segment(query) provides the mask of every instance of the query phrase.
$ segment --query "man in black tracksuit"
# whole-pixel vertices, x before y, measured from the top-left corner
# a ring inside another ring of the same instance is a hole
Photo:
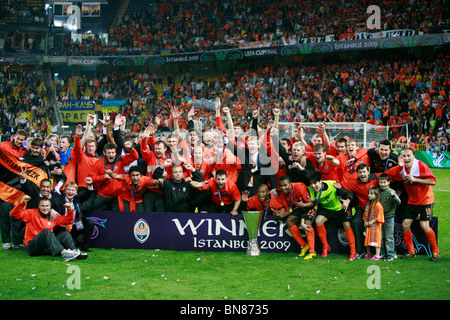
[[[203,174],[188,164],[184,167],[192,172],[192,178],[183,179],[183,167],[180,165],[174,165],[172,168],[172,180],[165,179],[159,186],[163,191],[164,208],[166,212],[189,212],[190,205],[189,204],[191,196],[196,187],[190,182],[196,182],[201,183],[203,180]],[[163,174],[166,167],[171,165],[171,159],[167,159],[162,165],[155,169],[153,176],[154,179],[162,179]]]

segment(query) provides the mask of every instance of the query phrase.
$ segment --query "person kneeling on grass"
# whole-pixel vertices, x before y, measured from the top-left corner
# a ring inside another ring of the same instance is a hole
[[[55,256],[61,254],[64,261],[69,261],[76,258],[81,259],[87,259],[87,254],[81,252],[77,249],[70,233],[66,231],[59,233],[56,237],[52,230],[56,226],[72,225],[75,214],[69,202],[64,205],[67,209],[67,216],[57,215],[56,219],[51,219],[51,201],[47,198],[40,198],[38,209],[26,209],[26,203],[32,198],[26,194],[19,204],[14,207],[10,214],[14,218],[19,219],[26,223],[26,229],[24,239],[27,251],[30,256],[49,255]]]

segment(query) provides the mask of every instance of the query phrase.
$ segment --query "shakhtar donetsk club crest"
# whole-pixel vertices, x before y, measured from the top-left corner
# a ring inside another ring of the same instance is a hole
[[[135,223],[134,228],[134,235],[137,241],[141,243],[143,243],[149,238],[150,232],[148,223],[143,219],[141,218]]]

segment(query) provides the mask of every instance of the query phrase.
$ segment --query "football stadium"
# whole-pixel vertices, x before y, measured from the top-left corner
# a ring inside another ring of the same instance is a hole
[[[450,31],[448,2],[413,0],[391,1],[292,1],[68,0],[0,0],[0,228],[2,248],[0,252],[0,299],[7,303],[13,300],[135,300],[151,302],[150,307],[176,316],[245,318],[260,317],[271,319],[282,311],[299,308],[298,301],[337,300],[446,300],[450,298],[448,253],[450,172]]]

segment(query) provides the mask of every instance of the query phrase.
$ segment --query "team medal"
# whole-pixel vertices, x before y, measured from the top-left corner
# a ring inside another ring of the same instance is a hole
[[[291,197],[290,206],[291,206],[289,210],[289,213],[292,213],[293,209],[292,210],[294,195],[294,191],[292,187],[291,192]]]
[[[267,216],[267,211],[268,213],[269,206],[271,199],[270,194],[269,197],[265,210],[264,215],[264,220],[266,220]]]
[[[131,191],[130,189],[132,196],[132,201],[135,201],[135,197],[134,188],[132,184],[131,187]]]
[[[222,200],[221,193],[219,189],[218,190],[218,194],[221,201],[220,204],[222,206],[224,206],[224,202]]]

